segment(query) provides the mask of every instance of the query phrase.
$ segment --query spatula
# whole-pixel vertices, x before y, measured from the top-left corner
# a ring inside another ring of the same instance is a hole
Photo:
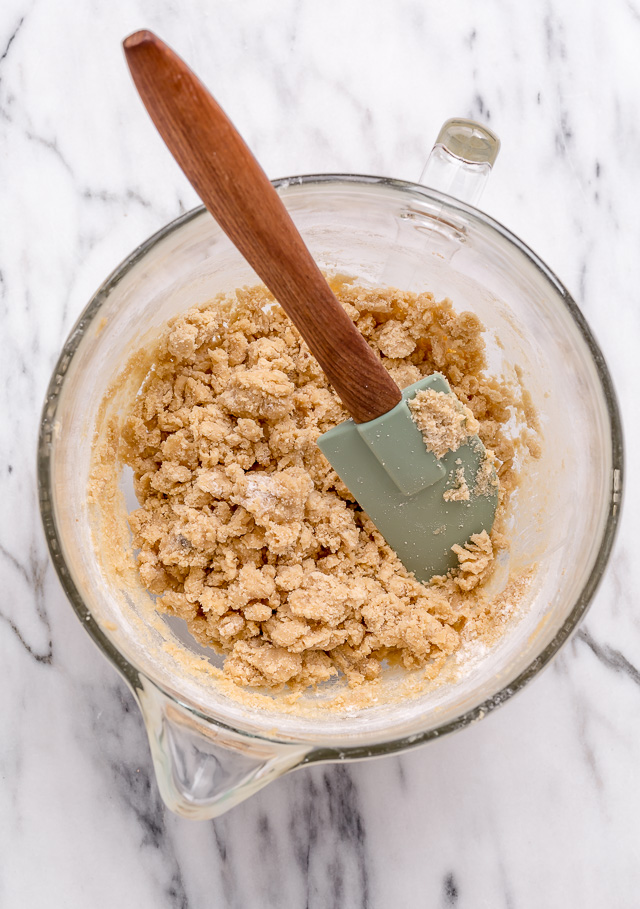
[[[471,488],[485,460],[485,450],[477,435],[439,459],[428,449],[406,403],[422,389],[451,393],[444,376],[435,373],[401,391],[343,309],[316,264],[275,189],[222,109],[182,60],[151,31],[139,31],[124,40],[124,51],[135,85],[160,135],[211,214],[291,318],[352,417],[320,437],[317,443],[335,470],[403,563],[422,583],[456,566],[458,560],[450,548],[455,544],[464,545],[472,535],[492,528],[497,502],[497,487],[493,485],[466,501],[445,500],[444,493],[457,487],[460,468]]]

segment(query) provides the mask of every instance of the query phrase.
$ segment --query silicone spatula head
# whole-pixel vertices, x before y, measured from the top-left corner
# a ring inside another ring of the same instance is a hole
[[[477,435],[473,435],[461,446],[438,459],[426,449],[422,434],[412,417],[408,403],[419,391],[428,389],[438,392],[452,394],[446,378],[435,373],[404,389],[401,402],[389,413],[369,423],[357,424],[350,420],[321,435],[317,443],[337,473],[407,568],[422,582],[427,582],[435,575],[441,575],[458,566],[458,558],[452,546],[465,544],[473,535],[492,530],[498,500],[498,481],[493,467],[488,463],[485,448]],[[468,491],[468,498],[458,498],[463,483]]]

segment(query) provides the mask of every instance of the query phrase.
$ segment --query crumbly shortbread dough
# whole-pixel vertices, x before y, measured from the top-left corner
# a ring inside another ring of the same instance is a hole
[[[459,647],[462,630],[488,612],[481,586],[491,571],[496,551],[505,545],[500,523],[516,479],[514,459],[520,443],[504,431],[513,414],[523,413],[522,395],[509,383],[486,375],[482,324],[472,312],[455,313],[450,300],[436,301],[432,295],[366,288],[344,281],[333,284],[341,303],[401,388],[440,370],[464,406],[458,431],[477,432],[494,459],[500,479],[500,503],[494,533],[477,535],[456,550],[460,569],[425,586],[410,575],[336,475],[315,443],[318,436],[349,416],[291,322],[263,287],[244,289],[173,318],[148,358],[151,368],[120,429],[119,456],[132,467],[140,507],[129,516],[142,583],[158,597],[157,608],[185,619],[193,636],[225,654],[224,675],[241,685],[297,688],[320,683],[342,671],[352,686],[377,677],[383,659],[411,668],[439,664]]]

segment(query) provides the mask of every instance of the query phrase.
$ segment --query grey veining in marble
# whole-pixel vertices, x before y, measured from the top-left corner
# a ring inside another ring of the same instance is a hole
[[[520,3],[416,0],[255,0],[178,3],[172,0],[4,0],[0,10],[0,323],[2,334],[0,596],[0,907],[187,909],[442,907],[506,909],[633,908],[640,905],[640,611],[637,592],[640,558],[636,537],[640,490],[637,476],[640,321],[640,5],[634,0]],[[482,118],[499,133],[504,147],[482,205],[531,245],[575,293],[608,358],[626,419],[629,472],[623,525],[608,572],[586,622],[553,665],[520,696],[476,727],[404,756],[349,766],[314,767],[288,775],[215,822],[193,823],[170,815],[159,800],[141,719],[125,686],[93,646],[66,602],[48,560],[37,509],[34,463],[38,417],[48,377],[67,333],[97,285],[135,245],[196,200],[156,136],[131,87],[120,49],[121,38],[142,25],[155,29],[183,54],[216,92],[271,176],[346,170],[415,179],[443,119],[455,115]]]

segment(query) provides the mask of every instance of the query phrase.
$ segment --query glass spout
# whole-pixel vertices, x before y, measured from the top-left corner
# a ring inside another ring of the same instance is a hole
[[[310,748],[269,741],[236,732],[205,719],[170,698],[145,678],[141,678],[141,686],[135,692],[146,726],[158,784],[163,800],[171,810],[184,817],[201,820],[217,817],[283,774],[303,762]]]

